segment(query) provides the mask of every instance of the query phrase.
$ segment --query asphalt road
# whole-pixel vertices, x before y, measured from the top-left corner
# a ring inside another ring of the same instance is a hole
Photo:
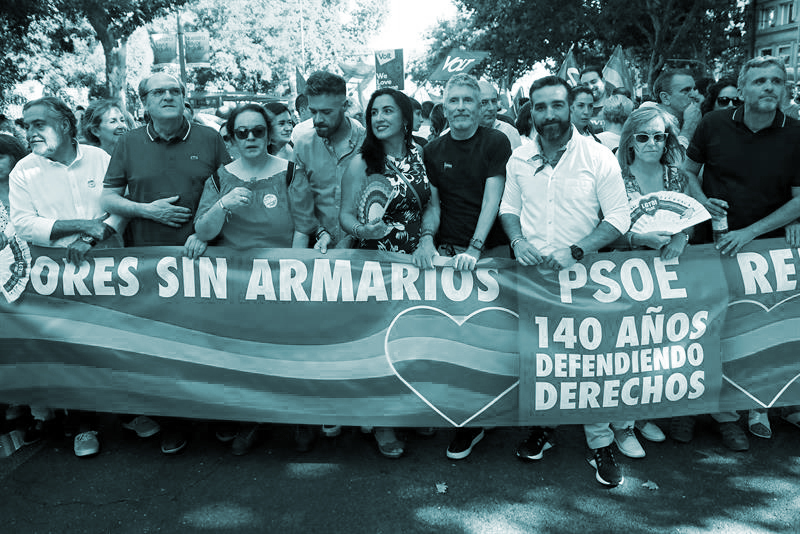
[[[610,490],[595,482],[593,469],[584,460],[585,442],[580,427],[560,427],[556,444],[539,463],[522,463],[514,457],[514,445],[525,435],[524,429],[493,429],[466,460],[452,461],[444,457],[451,431],[442,430],[430,439],[410,434],[406,456],[396,461],[381,457],[371,439],[350,428],[337,438],[321,438],[312,453],[295,453],[289,427],[269,426],[264,437],[247,456],[234,457],[226,446],[216,441],[206,423],[195,424],[190,445],[175,457],[160,454],[158,437],[143,440],[127,433],[113,418],[102,419],[102,452],[94,458],[77,459],[67,438],[31,445],[0,461],[0,533],[350,533],[603,533],[719,532],[723,533],[800,532],[800,430],[774,418],[772,440],[751,437],[751,451],[737,454],[724,449],[708,418],[701,418],[693,444],[645,443],[647,458],[636,460],[620,457],[625,477],[624,485]]]

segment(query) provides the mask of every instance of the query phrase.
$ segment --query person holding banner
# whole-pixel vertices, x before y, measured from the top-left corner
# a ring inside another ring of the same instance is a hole
[[[481,126],[481,90],[476,78],[468,74],[457,74],[449,79],[444,92],[444,110],[451,130],[432,141],[424,149],[424,161],[432,192],[431,199],[425,210],[419,244],[413,255],[415,265],[424,269],[432,268],[434,255],[452,256],[452,265],[459,270],[474,270],[480,257],[509,257],[508,240],[496,218],[505,179],[505,165],[511,153],[511,146],[507,137],[498,130]],[[447,451],[448,459],[465,459],[484,436],[483,428],[459,428]]]
[[[342,208],[340,214],[341,227],[357,240],[357,249],[381,250],[411,254],[417,249],[420,236],[424,235],[423,214],[434,192],[430,186],[422,159],[421,149],[413,140],[413,110],[410,98],[398,90],[387,88],[373,92],[366,109],[366,136],[359,155],[352,160],[342,180]],[[380,453],[389,458],[399,458],[404,452],[405,444],[399,440],[392,428],[379,427],[373,430]]]
[[[625,233],[630,225],[630,215],[619,165],[611,151],[591,138],[583,136],[571,125],[569,100],[570,88],[567,82],[555,76],[548,76],[535,81],[530,90],[533,124],[537,134],[534,141],[515,150],[508,162],[505,187],[499,212],[503,227],[511,240],[511,246],[518,262],[523,265],[539,265],[557,271],[568,269],[583,259],[585,251],[594,252],[611,243]],[[584,430],[590,453],[586,459],[596,471],[596,481],[608,486],[620,485],[624,479],[613,453],[614,433],[609,423],[584,424]],[[535,427],[528,438],[518,446],[516,453],[521,460],[539,460],[552,445],[551,429]]]

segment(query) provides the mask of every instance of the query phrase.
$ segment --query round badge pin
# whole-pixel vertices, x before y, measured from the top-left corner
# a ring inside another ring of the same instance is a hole
[[[266,194],[263,198],[263,203],[266,208],[273,208],[277,206],[278,202],[277,196],[273,194]]]

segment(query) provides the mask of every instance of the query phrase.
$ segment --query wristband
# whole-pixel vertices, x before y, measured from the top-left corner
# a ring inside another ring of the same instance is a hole
[[[226,221],[227,219],[227,217],[231,215],[231,211],[227,207],[226,208],[222,202],[222,199],[220,198],[217,203],[218,203],[219,207],[225,212],[226,216]]]
[[[520,237],[519,237],[512,240],[510,245],[513,251],[515,248],[515,247],[519,242],[524,241],[524,238]]]
[[[351,230],[351,235],[357,239],[361,239],[359,235],[358,234],[358,229],[362,226],[364,226],[362,224],[357,222],[353,226]]]
[[[330,234],[326,229],[324,226],[320,226],[317,230],[315,234],[315,241],[319,241],[323,235],[323,234],[327,234],[330,235]]]
[[[427,228],[423,228],[420,232],[419,237],[420,241],[423,237],[429,236],[433,238],[435,234],[433,230]]]

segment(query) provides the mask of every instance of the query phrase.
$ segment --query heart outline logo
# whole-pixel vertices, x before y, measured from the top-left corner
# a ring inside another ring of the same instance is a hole
[[[492,311],[499,311],[507,313],[519,320],[519,316],[515,311],[500,307],[488,307],[477,310],[460,319],[438,308],[430,306],[415,306],[404,310],[395,316],[387,329],[384,342],[384,352],[387,362],[395,376],[419,398],[434,411],[456,428],[461,428],[479,416],[514,389],[518,387],[520,382],[519,377],[515,382],[469,417],[460,423],[458,423],[448,416],[420,392],[399,373],[391,359],[389,348],[389,337],[396,322],[403,316],[413,311],[422,310],[434,311],[448,318],[460,327],[472,318],[483,312]]]

